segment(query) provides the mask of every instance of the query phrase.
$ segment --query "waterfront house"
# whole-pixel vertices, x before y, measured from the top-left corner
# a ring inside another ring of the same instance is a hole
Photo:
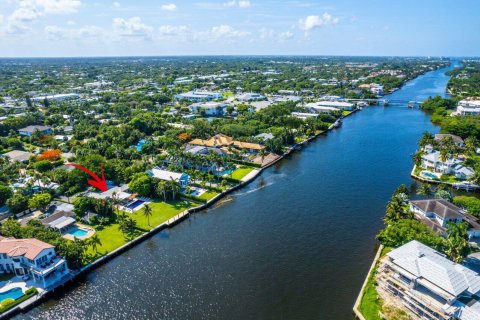
[[[441,158],[440,152],[436,151],[437,150],[432,150],[432,152],[425,154],[421,155],[421,167],[427,169],[440,173],[445,174],[454,174],[456,166],[463,162],[455,157],[450,157],[444,161]]]
[[[226,108],[230,105],[228,103],[220,102],[214,102],[208,101],[210,102],[199,102],[192,104],[188,107],[190,111],[194,113],[199,114],[210,116],[223,116],[225,113]]]
[[[464,140],[460,137],[456,135],[450,134],[435,134],[434,139],[435,141],[440,142],[446,138],[448,137],[452,139],[456,146],[463,148],[464,146]]]
[[[471,238],[475,238],[480,236],[480,225],[477,221],[477,218],[469,214],[465,211],[446,200],[442,199],[430,199],[426,200],[422,200],[410,201],[410,209],[414,214],[415,218],[425,224],[435,232],[443,236],[446,236],[446,230],[449,223],[467,222],[469,226],[467,232],[468,236]]]
[[[480,113],[480,100],[466,99],[459,101],[457,107],[455,114],[463,116],[468,115],[479,115]]]
[[[179,173],[166,170],[164,170],[158,167],[155,167],[151,170],[147,171],[147,174],[152,177],[161,180],[168,181],[172,181],[172,180],[176,182],[180,185],[181,189],[185,189],[188,186],[190,178],[188,174],[184,173]]]
[[[11,161],[15,162],[28,163],[29,159],[33,156],[33,154],[29,152],[18,150],[12,150],[12,151],[5,153],[2,156],[6,157]]]
[[[467,320],[480,319],[480,275],[472,270],[460,264],[455,263],[446,258],[443,254],[417,241],[414,240],[389,252],[380,261],[377,274],[377,291],[384,302],[393,304],[403,309],[414,318],[438,320]]]
[[[463,166],[464,165],[457,165],[459,166],[455,167],[455,177],[460,180],[469,180],[474,177],[475,173],[475,172],[472,168]]]
[[[189,91],[189,92],[177,94],[175,97],[176,100],[187,100],[193,102],[209,101],[217,99],[224,98],[223,97],[222,93],[218,92],[204,91]]]
[[[32,277],[34,281],[44,288],[52,286],[69,273],[68,267],[66,261],[62,258],[56,255],[55,247],[49,244],[33,238],[27,239],[4,238],[0,236],[0,273],[12,273],[18,276],[27,276]]]
[[[211,147],[216,148],[221,148],[227,151],[229,147],[233,147],[237,149],[247,151],[250,153],[255,154],[264,149],[265,147],[259,144],[255,143],[244,142],[235,140],[232,138],[223,134],[218,134],[207,140],[201,139],[195,139],[189,142],[190,145],[195,145]]]
[[[32,125],[18,130],[19,134],[23,136],[29,136],[27,137],[34,136],[32,135],[36,132],[38,132],[44,135],[48,135],[52,133],[52,128],[47,126],[39,125]]]

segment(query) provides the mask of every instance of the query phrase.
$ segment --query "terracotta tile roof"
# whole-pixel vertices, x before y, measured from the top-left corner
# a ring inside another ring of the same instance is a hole
[[[194,139],[188,143],[192,145],[197,145],[211,147],[224,147],[233,145],[238,148],[243,149],[248,149],[261,150],[265,147],[259,144],[237,141],[230,137],[223,134],[218,134],[207,140],[199,139]]]
[[[0,241],[0,253],[6,254],[10,257],[14,257],[23,256],[33,261],[44,249],[54,248],[55,247],[49,244],[33,238],[27,239],[3,238]]]

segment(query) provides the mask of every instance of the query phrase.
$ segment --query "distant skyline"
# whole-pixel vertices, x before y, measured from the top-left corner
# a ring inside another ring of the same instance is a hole
[[[71,57],[94,56],[150,56],[173,55],[310,55],[427,56],[480,56],[480,47],[476,38],[480,30],[480,2],[476,0],[441,1],[425,0],[382,1],[378,0],[311,1],[289,0],[225,0],[149,1],[145,0],[127,1],[53,0],[0,0],[0,57]]]

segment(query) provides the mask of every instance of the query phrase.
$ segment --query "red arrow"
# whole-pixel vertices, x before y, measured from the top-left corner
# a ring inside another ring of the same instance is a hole
[[[100,190],[104,191],[104,192],[108,190],[107,184],[105,179],[103,166],[101,166],[102,179],[101,177],[101,179],[93,172],[78,164],[74,163],[67,163],[66,165],[72,166],[76,168],[81,170],[91,176],[94,179],[88,180],[88,183],[92,186],[97,188]]]

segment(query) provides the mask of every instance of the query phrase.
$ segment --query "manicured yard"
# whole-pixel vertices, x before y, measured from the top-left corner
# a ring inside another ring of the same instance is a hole
[[[455,183],[461,181],[461,180],[456,179],[455,176],[452,175],[448,175],[444,174],[442,175],[440,180],[443,182]]]
[[[379,314],[381,307],[379,299],[377,298],[377,294],[375,286],[376,282],[375,277],[375,271],[369,275],[369,279],[364,291],[361,302],[359,306],[359,310],[366,319],[371,320],[382,320]]]
[[[168,203],[157,201],[149,204],[152,209],[152,214],[150,218],[150,226],[147,224],[147,219],[143,213],[145,211],[142,209],[134,213],[129,215],[137,221],[137,227],[142,228],[140,229],[150,230],[173,217],[179,213],[183,211],[197,205],[193,203],[188,201],[182,200],[183,201],[168,202]]]
[[[351,111],[343,110],[342,113],[343,116],[346,116],[352,113],[354,111]]]
[[[125,213],[129,216],[136,220],[138,229],[146,230],[150,230],[173,217],[179,213],[187,209],[196,205],[192,202],[186,201],[178,201],[165,203],[157,200],[151,203],[150,206],[152,209],[152,214],[150,218],[150,227],[148,224],[142,209],[134,213]],[[129,241],[121,231],[118,224],[115,223],[107,226],[102,229],[96,231],[97,236],[100,238],[102,245],[98,247],[99,255],[103,255],[112,251],[127,243]],[[91,247],[88,247],[87,254],[92,255],[96,254]],[[138,235],[140,235],[142,231],[139,230]]]
[[[234,171],[232,174],[232,178],[239,181],[252,171],[255,168],[243,166]]]
[[[200,199],[207,200],[207,201],[211,199],[220,193],[213,191],[207,191],[205,192],[200,196],[199,197]]]
[[[363,316],[368,320],[381,320],[380,314],[381,308],[381,302],[378,296],[376,289],[376,281],[375,277],[376,273],[376,266],[369,276],[367,284],[363,293],[362,299],[359,306],[359,309]],[[380,254],[380,258],[384,256],[392,249],[388,247],[383,247],[382,251]]]

